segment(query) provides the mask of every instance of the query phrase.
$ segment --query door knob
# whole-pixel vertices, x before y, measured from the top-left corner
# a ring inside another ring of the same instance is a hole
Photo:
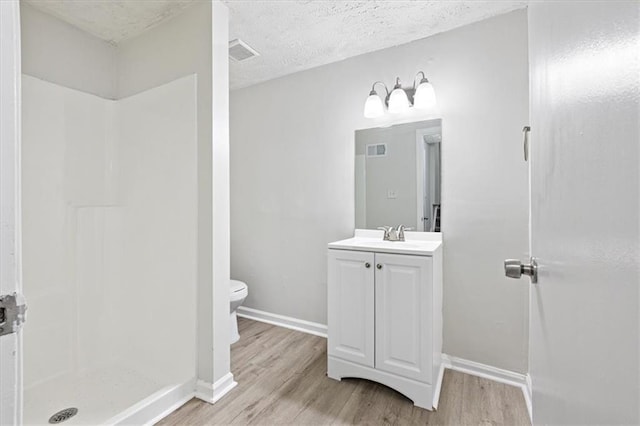
[[[365,268],[370,268],[370,266],[371,266],[369,262],[366,262],[365,264]]]
[[[532,257],[529,264],[522,264],[521,260],[515,259],[508,259],[504,261],[505,275],[511,278],[519,279],[523,274],[531,277],[531,283],[537,283],[537,264],[536,259]]]
[[[382,269],[382,264],[378,264],[376,265],[377,269]]]

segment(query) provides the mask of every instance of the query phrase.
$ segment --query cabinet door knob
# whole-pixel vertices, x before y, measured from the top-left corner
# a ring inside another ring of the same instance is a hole
[[[369,262],[366,262],[365,264],[365,268],[370,268],[370,266],[371,266]]]
[[[378,264],[376,265],[377,269],[382,269],[382,264]]]

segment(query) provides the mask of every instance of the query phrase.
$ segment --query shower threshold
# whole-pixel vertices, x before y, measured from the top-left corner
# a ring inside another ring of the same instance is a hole
[[[151,379],[135,371],[116,366],[103,368],[74,375],[65,375],[25,389],[24,425],[48,425],[51,416],[68,407],[78,408],[77,414],[64,421],[64,425],[115,425],[133,418],[139,419],[146,423],[159,415],[155,412],[141,412],[150,405],[157,411],[169,412],[172,406],[189,399],[193,391],[192,382],[181,386],[167,386]],[[165,398],[164,404],[156,404],[159,398]],[[172,395],[173,388],[178,392]]]

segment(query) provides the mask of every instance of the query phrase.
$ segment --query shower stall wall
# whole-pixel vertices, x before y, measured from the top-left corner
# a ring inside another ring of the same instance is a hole
[[[147,423],[192,395],[196,372],[196,234],[197,226],[196,77],[192,75],[121,100],[108,100],[24,75],[23,80],[23,111],[22,172],[24,292],[30,303],[28,324],[24,328],[24,424],[46,424],[53,414],[68,407],[79,409],[65,424],[106,424]]]

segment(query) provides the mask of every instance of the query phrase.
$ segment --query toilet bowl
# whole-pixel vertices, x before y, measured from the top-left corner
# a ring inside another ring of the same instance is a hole
[[[230,312],[231,316],[230,321],[231,332],[230,335],[230,343],[232,344],[238,341],[240,337],[238,332],[237,315],[236,311],[243,303],[248,295],[248,288],[246,283],[236,280],[230,280]]]

